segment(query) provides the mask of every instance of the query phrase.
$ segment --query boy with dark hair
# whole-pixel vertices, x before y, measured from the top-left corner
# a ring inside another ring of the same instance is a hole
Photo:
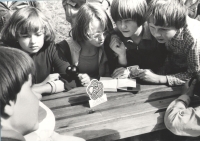
[[[150,70],[145,70],[139,74],[139,78],[145,81],[160,84],[167,84],[171,86],[177,85],[181,85],[193,75],[191,74],[198,72],[200,69],[200,34],[196,31],[200,31],[200,22],[187,16],[187,9],[182,0],[152,0],[149,4],[149,8],[147,12],[147,16],[150,30],[152,34],[157,40],[160,43],[165,43],[167,51],[167,58],[164,65],[157,73],[161,75],[153,74]]]
[[[32,77],[34,73],[35,69],[34,68],[34,64],[30,57],[25,53],[17,49],[0,47],[0,92],[1,114],[1,141],[21,141],[25,140],[23,135],[27,134],[37,129],[39,124],[38,123],[38,115],[39,101],[32,91],[31,86],[32,88]]]
[[[33,60],[29,56],[29,55],[22,51],[18,49],[0,46],[0,90],[1,124],[1,141],[25,141],[25,139],[32,141],[39,141],[43,140],[60,141],[66,140],[75,141],[86,141],[83,139],[78,137],[61,135],[53,131],[55,126],[55,118],[51,110],[47,108],[44,104],[41,103],[35,95],[32,90],[32,78],[35,73],[35,66]],[[40,116],[39,113],[39,105],[40,107]],[[45,116],[41,115],[44,114]]]

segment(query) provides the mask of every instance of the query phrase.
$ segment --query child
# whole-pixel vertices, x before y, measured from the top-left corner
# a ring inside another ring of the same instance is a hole
[[[200,34],[196,31],[200,31],[200,22],[187,16],[187,11],[185,6],[182,0],[152,0],[149,4],[149,8],[147,12],[148,21],[151,33],[156,38],[159,43],[166,43],[167,52],[167,58],[163,67],[158,73],[159,75],[155,74],[148,70],[144,70],[143,73],[139,74],[139,78],[145,81],[158,84],[167,84],[171,86],[184,84],[186,80],[190,78],[192,74],[198,72],[200,69],[200,62],[199,64],[200,56]]]
[[[195,86],[198,90],[198,92],[200,92],[200,86],[199,88],[200,80],[200,72],[199,72],[191,83],[190,88],[187,82],[185,85],[185,89],[182,94],[182,95],[172,102],[171,103],[168,107],[166,111],[164,121],[167,128],[173,133],[180,136],[200,137],[200,124],[199,126],[200,118],[200,106],[194,107],[189,107],[190,101],[194,94],[199,95],[200,93],[196,93],[195,92]],[[195,140],[199,140],[199,137],[198,139]]]
[[[0,47],[0,92],[1,114],[1,141],[11,141],[24,140],[23,135],[27,134],[37,129],[39,124],[38,123],[38,117],[39,101],[33,93],[31,89],[32,85],[32,77],[34,74],[34,64],[31,59],[28,55],[21,51],[16,49]]]
[[[36,133],[41,132],[41,127],[44,120],[40,123],[38,123],[39,119],[41,115],[37,115],[42,111],[39,112],[39,103],[41,107],[48,111],[48,110],[53,114],[47,107],[39,101],[33,93],[32,88],[33,82],[32,78],[35,70],[35,66],[33,60],[25,53],[17,49],[5,47],[0,47],[0,92],[1,114],[1,141],[23,141],[25,140],[23,136],[29,134],[33,135],[34,131],[37,129]],[[48,140],[57,141],[62,141],[66,140],[75,141],[85,141],[82,139],[77,137],[69,136],[63,136],[54,132]],[[48,123],[45,123],[45,126],[49,127],[48,125],[53,121],[48,121]],[[32,139],[37,136],[32,136],[31,140],[37,141],[37,138]],[[40,130],[37,130],[38,126]],[[48,116],[49,111],[46,115]]]
[[[37,85],[34,85],[35,91],[41,93],[55,93],[64,90],[62,81],[54,81],[58,80],[60,75],[57,73],[66,74],[66,69],[69,64],[65,57],[60,54],[54,44],[54,33],[47,19],[38,9],[31,7],[27,7],[19,10],[14,13],[11,17],[9,21],[5,26],[2,32],[2,40],[6,45],[21,49],[30,55],[34,62],[36,66],[36,72],[34,76],[34,80]],[[61,85],[61,88],[57,87]],[[48,82],[48,85],[45,84]]]
[[[75,18],[78,11],[81,6],[87,2],[97,3],[101,4],[101,5],[106,11],[110,6],[110,2],[111,4],[112,0],[62,0],[62,4],[65,11],[66,19],[72,26],[72,28],[74,24],[75,26]]]
[[[104,45],[105,35],[106,35],[108,31],[112,29],[112,25],[106,13],[101,7],[99,4],[85,3],[79,10],[76,16],[76,23],[72,29],[72,37],[66,39],[64,48],[70,48],[71,57],[72,63],[73,65],[77,65],[79,71],[79,75],[78,76],[80,81],[83,86],[87,86],[92,78],[99,79],[100,76],[107,76],[109,75],[109,71],[107,65],[107,60],[106,56],[104,52]],[[59,48],[64,45],[60,42],[58,45]],[[67,53],[69,52],[64,52]]]
[[[158,43],[155,39],[151,34],[148,27],[147,23],[145,21],[145,15],[147,7],[146,0],[114,0],[111,5],[111,15],[117,27],[117,32],[112,35],[110,39],[106,40],[106,46],[105,50],[108,57],[110,69],[112,73],[112,77],[116,78],[117,77],[124,77],[125,67],[133,65],[139,65],[140,68],[145,69],[155,69],[162,64],[165,56],[162,50],[164,50],[164,45]]]

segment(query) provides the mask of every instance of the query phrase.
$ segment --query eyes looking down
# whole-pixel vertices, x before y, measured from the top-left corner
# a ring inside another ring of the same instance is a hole
[[[18,36],[18,41],[20,46],[22,49],[23,50],[28,53],[31,54],[36,53],[43,47],[44,43],[44,31],[40,29],[38,31],[34,32],[24,33],[20,33],[19,38]]]
[[[165,43],[169,41],[174,37],[177,32],[177,29],[174,27],[170,27],[155,25],[154,22],[153,18],[151,16],[148,21],[149,23],[149,28],[151,33],[156,39],[159,43]]]
[[[105,28],[100,21],[96,18],[95,18],[90,22],[89,27],[87,34],[89,40],[91,44],[92,44],[97,47],[101,47],[99,46],[103,45],[105,38],[108,35],[109,31],[107,30],[105,30]]]

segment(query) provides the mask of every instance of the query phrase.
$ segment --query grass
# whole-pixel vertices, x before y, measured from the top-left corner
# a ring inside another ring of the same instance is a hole
[[[56,37],[55,41],[57,42],[61,41],[66,38],[68,37],[70,29],[71,29],[71,24],[66,21],[64,9],[62,5],[62,0],[57,0],[55,1],[43,1],[45,10],[45,13],[44,13],[50,20],[50,22],[55,31]]]

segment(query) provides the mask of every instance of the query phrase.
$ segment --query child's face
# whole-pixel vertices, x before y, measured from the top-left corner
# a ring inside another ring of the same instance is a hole
[[[131,19],[122,19],[124,20],[117,21],[116,24],[117,27],[123,35],[125,37],[130,37],[136,34],[137,30],[138,30],[138,26],[136,22]]]
[[[89,26],[90,28],[90,29],[87,34],[88,34],[90,44],[94,45],[92,46],[100,47],[102,46],[105,40],[106,32],[101,23],[98,19],[94,18],[91,22]]]
[[[38,127],[38,117],[39,101],[33,93],[31,88],[32,86],[32,79],[30,74],[29,76],[29,80],[22,85],[21,89],[22,90],[18,93],[16,102],[14,103],[13,110],[14,111],[12,116],[10,117],[11,119],[11,123],[13,128],[18,131],[23,135],[24,135],[37,129]]]
[[[151,32],[151,33],[156,39],[159,43],[165,43],[171,40],[175,35],[177,31],[178,30],[172,27],[168,27],[158,26],[154,25],[153,19],[154,18],[150,17],[149,22],[149,28]]]
[[[34,33],[32,32],[28,34],[23,34],[20,38],[19,36],[18,41],[20,45],[20,46],[22,49],[23,50],[28,53],[31,54],[36,53],[43,47],[44,43],[44,34],[40,29],[38,32]]]

